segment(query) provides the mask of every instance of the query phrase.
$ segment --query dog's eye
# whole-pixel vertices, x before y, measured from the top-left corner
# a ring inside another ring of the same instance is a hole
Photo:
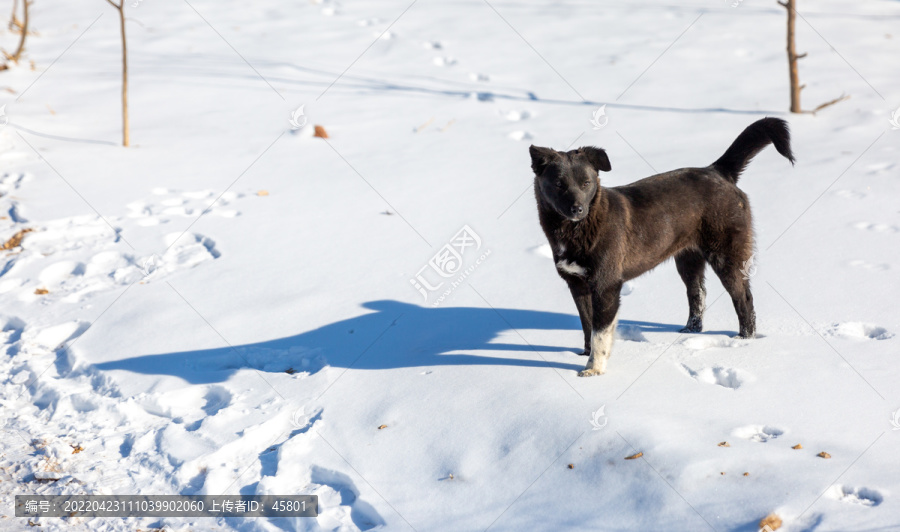
[[[582,188],[587,188],[589,186],[590,182],[589,180],[585,180],[582,184]]]
[[[564,185],[562,181],[561,180],[557,180],[556,185],[559,188],[564,188]]]

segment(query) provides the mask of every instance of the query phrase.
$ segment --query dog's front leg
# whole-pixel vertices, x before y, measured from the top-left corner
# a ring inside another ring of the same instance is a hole
[[[621,282],[608,287],[599,287],[592,291],[592,329],[590,339],[591,353],[585,368],[577,375],[584,377],[603,374],[606,370],[607,362],[611,352],[615,331],[620,298]]]
[[[568,285],[578,311],[584,337],[584,349],[580,356],[590,356],[591,351],[592,311],[592,298],[591,291],[588,284],[582,279],[572,276],[567,276],[565,279]]]

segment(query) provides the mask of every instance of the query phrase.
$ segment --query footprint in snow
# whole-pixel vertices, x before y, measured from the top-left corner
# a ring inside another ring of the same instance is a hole
[[[900,232],[900,227],[884,224],[874,223],[861,221],[853,224],[853,227],[859,230],[870,231],[881,233],[893,233]]]
[[[213,416],[221,411],[231,405],[233,397],[231,392],[227,389],[221,386],[213,385],[208,388],[204,398],[205,404],[201,407],[207,416]]]
[[[440,57],[435,57],[432,62],[437,66],[446,67],[455,65],[458,61],[456,59],[448,56],[444,56]]]
[[[827,492],[827,497],[847,503],[871,507],[876,506],[882,503],[884,498],[881,493],[876,490],[864,487],[853,487],[841,485],[833,485]]]
[[[869,173],[876,174],[881,174],[886,173],[894,168],[895,163],[891,162],[882,162],[878,163],[873,163],[866,166],[866,169],[870,171]]]
[[[742,371],[734,368],[714,367],[708,367],[694,370],[682,363],[680,368],[689,376],[698,382],[716,385],[731,389],[737,389],[744,383],[749,381],[749,375]]]
[[[859,322],[844,322],[832,324],[826,332],[827,335],[839,337],[861,339],[885,340],[893,337],[894,334],[881,327],[874,324]]]
[[[849,263],[850,267],[851,266],[871,271],[882,271],[890,269],[890,265],[883,263],[870,263],[866,261],[862,260],[854,260]]]
[[[518,130],[520,131],[515,131],[509,134],[508,137],[514,140],[519,141],[528,141],[534,138],[532,134],[526,131]]]
[[[30,179],[29,174],[15,173],[4,173],[0,178],[0,197],[9,195],[21,186],[26,180]]]
[[[326,509],[320,516],[330,517],[347,526],[353,525],[360,530],[367,530],[382,526],[386,523],[374,507],[360,498],[360,491],[349,476],[341,472],[324,468],[317,465],[312,465],[311,481],[319,486],[313,488],[312,492],[320,497],[320,508]],[[347,512],[348,508],[350,524],[347,521]]]
[[[837,190],[833,193],[836,195],[846,199],[862,199],[866,197],[866,193],[858,191],[846,189],[840,189],[842,190]]]
[[[693,350],[700,350],[712,348],[732,348],[747,345],[747,340],[736,338],[709,336],[704,335],[689,338],[682,342],[683,346]]]
[[[513,122],[518,121],[529,119],[532,115],[529,111],[521,110],[512,110],[501,113],[504,118],[508,120]]]
[[[168,196],[160,201],[136,201],[126,205],[129,211],[128,218],[134,219],[137,225],[147,227],[167,223],[174,217],[195,217],[202,213],[229,218],[238,216],[240,212],[226,207],[232,202],[245,196],[232,190],[218,196],[213,190],[184,191],[171,190],[164,188],[154,188],[151,193],[156,196]]]
[[[771,426],[763,425],[749,425],[735,429],[732,433],[734,436],[756,442],[766,442],[772,439],[774,439],[784,434],[783,430]]]
[[[378,18],[371,18],[369,19],[365,19],[357,21],[357,25],[361,27],[367,27],[372,26],[381,22],[382,22],[382,20]]]
[[[59,349],[65,344],[81,336],[90,326],[89,322],[77,320],[73,320],[52,326],[39,328],[26,327],[19,333],[21,337],[21,347],[18,351],[22,354],[31,355],[49,354]]]

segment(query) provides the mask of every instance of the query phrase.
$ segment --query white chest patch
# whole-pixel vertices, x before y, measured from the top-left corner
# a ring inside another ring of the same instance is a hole
[[[560,260],[556,265],[559,270],[566,272],[570,274],[583,277],[587,271],[583,267],[573,262],[570,262],[566,260]]]

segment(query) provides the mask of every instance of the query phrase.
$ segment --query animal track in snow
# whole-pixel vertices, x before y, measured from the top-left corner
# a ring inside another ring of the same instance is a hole
[[[846,189],[843,189],[834,191],[834,194],[847,199],[862,199],[866,197],[866,193],[858,191]]]
[[[318,495],[320,499],[320,507],[327,509],[319,516],[336,520],[340,523],[346,521],[346,514],[349,510],[349,516],[355,526],[362,531],[386,525],[384,521],[373,506],[360,499],[360,493],[349,476],[340,472],[313,465],[312,468],[311,481],[320,486],[313,489],[313,493]]]
[[[368,19],[365,19],[357,21],[357,25],[361,27],[368,27],[379,23],[382,22],[381,19],[377,18],[372,18]]]
[[[40,301],[46,304],[53,301],[76,303],[93,293],[129,285],[141,279],[148,282],[172,272],[193,267],[203,262],[218,258],[220,254],[212,240],[202,235],[175,233],[168,235],[163,241],[169,249],[161,256],[140,257],[109,248],[118,240],[118,232],[112,230],[103,222],[88,216],[80,226],[77,219],[69,219],[63,223],[49,223],[45,229],[29,233],[23,241],[21,254],[8,262],[0,275],[0,293],[7,293],[24,302]],[[67,242],[67,232],[76,238],[81,235],[82,241]],[[34,273],[34,267],[47,263],[40,270]],[[82,261],[66,257],[89,257]]]
[[[221,386],[213,385],[208,388],[204,397],[205,403],[202,408],[207,416],[212,416],[231,405],[232,399],[232,393],[227,389]]]
[[[169,391],[164,394],[155,394],[139,398],[138,404],[148,413],[157,416],[170,419],[176,423],[183,424],[186,430],[191,432],[197,429],[204,420],[212,417],[231,406],[234,400],[233,395],[229,390],[222,386],[216,385],[204,386],[193,386]]]
[[[826,333],[831,336],[835,336],[849,338],[864,339],[885,340],[893,337],[894,334],[879,326],[872,324],[860,322],[845,322],[841,323],[836,323],[830,326]]]
[[[871,263],[867,262],[863,260],[852,260],[849,264],[854,267],[863,269],[871,271],[882,271],[890,269],[890,265],[882,263],[881,264]]]
[[[2,328],[0,328],[0,344],[5,345],[9,345],[19,341],[26,325],[24,321],[18,318],[12,317],[4,317],[3,319]]]
[[[4,173],[0,178],[0,197],[6,196],[18,188],[29,177],[25,174],[15,173]]]
[[[900,227],[884,224],[879,224],[867,222],[858,222],[854,224],[853,223],[853,227],[860,230],[872,231],[880,233],[893,233],[900,232]]]
[[[47,327],[25,327],[21,334],[21,340],[16,354],[37,355],[50,354],[61,348],[66,343],[79,337],[90,327],[90,323],[78,320],[74,320]]]
[[[158,273],[169,273],[177,270],[191,268],[202,262],[218,258],[222,254],[216,249],[214,240],[199,234],[186,234],[178,232],[168,234],[163,239],[167,249],[147,277],[152,279]]]
[[[833,485],[827,492],[827,496],[833,499],[852,504],[867,506],[877,506],[883,502],[883,497],[881,493],[876,490],[864,487],[855,488],[841,485]]]
[[[511,110],[502,113],[502,116],[506,119],[510,121],[518,121],[525,120],[531,118],[532,114],[528,111],[520,110]]]
[[[533,138],[532,134],[526,131],[519,130],[513,132],[508,135],[511,139],[518,141],[525,141],[532,140]]]
[[[136,201],[125,205],[129,210],[127,217],[135,220],[136,224],[142,226],[153,226],[168,222],[174,217],[196,217],[205,212],[209,215],[220,216],[228,218],[238,216],[239,212],[235,210],[226,208],[235,200],[241,198],[243,194],[231,191],[227,191],[218,198],[213,190],[188,191],[184,192],[162,188],[156,188],[151,191],[155,196],[169,196],[157,202],[147,201]]]
[[[735,429],[732,434],[736,437],[758,442],[766,442],[772,439],[774,439],[784,434],[783,430],[771,426],[763,425],[749,425]]]
[[[716,385],[731,389],[737,389],[748,380],[748,377],[743,371],[731,368],[717,367],[710,367],[702,368],[696,371],[684,364],[681,364],[681,369],[698,382]]]
[[[310,4],[322,5],[321,13],[326,16],[333,16],[340,13],[342,7],[338,3],[331,0],[310,0]]]
[[[457,63],[457,59],[447,56],[440,56],[433,59],[433,63],[437,66],[452,66]]]
[[[741,339],[716,336],[701,335],[701,336],[692,337],[682,342],[683,346],[693,350],[700,350],[712,348],[727,348],[740,347],[746,345],[748,341]]]
[[[874,163],[866,165],[866,169],[870,171],[869,173],[876,174],[883,174],[889,171],[895,167],[895,163],[891,162],[882,162],[878,163]]]

